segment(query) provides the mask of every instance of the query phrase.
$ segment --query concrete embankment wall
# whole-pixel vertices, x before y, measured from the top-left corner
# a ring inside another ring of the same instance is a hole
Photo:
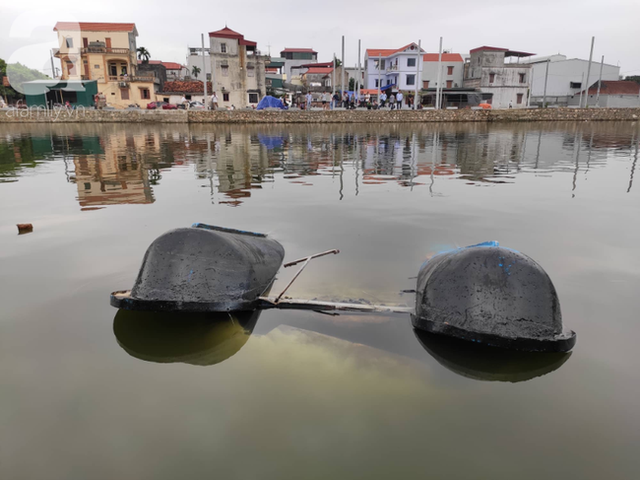
[[[583,109],[561,108],[546,109],[480,110],[448,110],[436,111],[430,110],[372,111],[262,111],[246,110],[224,111],[191,111],[97,110],[81,109],[73,111],[60,110],[52,111],[30,109],[16,110],[0,110],[0,123],[140,123],[147,124],[154,123],[169,124],[173,123],[249,124],[276,124],[291,123],[296,124],[319,123],[400,123],[451,122],[524,122],[547,121],[632,121],[640,119],[640,109],[621,108],[617,109],[599,108]]]

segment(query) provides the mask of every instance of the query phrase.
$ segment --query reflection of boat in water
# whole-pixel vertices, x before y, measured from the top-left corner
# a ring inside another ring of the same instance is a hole
[[[133,357],[147,361],[161,363],[185,363],[195,365],[213,365],[228,359],[240,350],[248,340],[260,315],[260,311],[225,313],[195,313],[161,312],[133,311],[120,309],[114,319],[114,333],[120,346]]]
[[[414,329],[414,333],[424,349],[442,365],[453,372],[468,378],[487,381],[517,382],[526,381],[549,373],[561,367],[570,357],[572,353],[548,352],[531,352],[508,350],[502,348],[483,345]]]

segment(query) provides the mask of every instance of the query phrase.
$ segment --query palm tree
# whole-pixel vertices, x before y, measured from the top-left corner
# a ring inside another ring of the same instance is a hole
[[[202,69],[197,66],[193,66],[191,72],[193,76],[197,79],[199,74],[200,74],[201,70]]]
[[[137,53],[138,59],[143,61],[143,63],[147,63],[148,62],[150,58],[150,54],[146,48],[144,47],[138,47],[137,49]]]

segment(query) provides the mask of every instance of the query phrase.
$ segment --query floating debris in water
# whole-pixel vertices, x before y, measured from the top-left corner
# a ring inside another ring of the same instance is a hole
[[[18,232],[19,235],[31,233],[33,232],[33,225],[29,223],[24,223],[26,224],[17,224]]]

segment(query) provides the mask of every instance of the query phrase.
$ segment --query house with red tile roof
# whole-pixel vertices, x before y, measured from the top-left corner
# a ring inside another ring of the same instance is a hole
[[[439,53],[427,53],[423,55],[422,84],[419,86],[424,89],[432,89],[437,87],[438,79],[438,64],[440,64],[441,71],[440,78],[443,89],[455,89],[463,87],[464,67],[464,59],[459,53],[447,53],[441,54],[441,59]]]
[[[167,81],[182,80],[186,76],[188,76],[188,71],[187,67],[176,62],[168,62],[157,60],[149,60],[146,64],[153,65],[161,65],[165,68],[166,72],[166,77]],[[138,61],[138,66],[144,63],[142,60]]]
[[[368,89],[389,89],[394,92],[400,90],[406,92],[415,90],[417,84],[420,80],[422,69],[424,50],[419,48],[418,43],[411,43],[396,49],[366,49],[364,63],[365,77],[364,87]]]
[[[107,104],[121,109],[135,103],[144,108],[150,102],[155,101],[156,77],[146,72],[138,72],[136,38],[138,34],[135,23],[73,22],[58,22],[54,27],[60,47],[55,51],[55,57],[61,60],[61,80],[97,80],[98,89],[106,98]]]
[[[217,94],[219,108],[229,107],[242,108],[257,105],[262,97],[266,94],[266,65],[270,63],[270,58],[259,51],[256,42],[246,39],[244,35],[226,26],[224,28],[209,33],[209,44],[205,48],[204,57],[201,47],[190,48],[187,64],[190,73],[195,65],[201,70],[198,79],[205,77],[213,83],[213,89]],[[208,91],[209,97],[212,92]]]
[[[311,48],[286,47],[280,53],[280,57],[283,58],[285,63],[284,68],[285,81],[291,83],[294,77],[300,76],[302,71],[299,67],[305,64],[313,64],[317,63],[317,52]]]
[[[636,108],[640,107],[640,84],[633,81],[624,80],[608,81],[594,82],[589,88],[588,91],[582,90],[569,99],[569,105],[575,106],[579,104],[580,94],[584,95],[588,94],[587,103],[588,106],[595,106],[613,108]],[[598,83],[601,83],[599,90]]]

